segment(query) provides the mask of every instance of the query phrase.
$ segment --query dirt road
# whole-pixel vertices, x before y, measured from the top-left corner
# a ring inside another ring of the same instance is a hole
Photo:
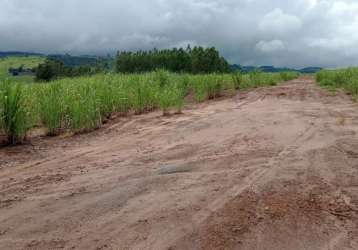
[[[65,138],[35,139],[31,145],[0,149],[0,249],[206,249],[291,249],[358,249],[358,107],[343,92],[333,96],[315,86],[311,78],[301,78],[276,87],[259,89],[239,94],[234,97],[211,102],[188,108],[183,115],[163,117],[156,113],[120,119],[91,134]]]

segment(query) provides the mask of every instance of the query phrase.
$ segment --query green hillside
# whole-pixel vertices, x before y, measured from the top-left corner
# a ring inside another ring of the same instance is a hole
[[[44,61],[45,59],[44,57],[34,56],[23,57],[19,56],[10,56],[12,57],[8,57],[0,58],[0,79],[6,78],[10,78],[15,81],[27,82],[28,81],[33,81],[33,77],[31,76],[18,76],[14,77],[9,75],[8,73],[8,69],[11,68],[17,68],[23,65],[25,69],[26,68],[33,68]]]

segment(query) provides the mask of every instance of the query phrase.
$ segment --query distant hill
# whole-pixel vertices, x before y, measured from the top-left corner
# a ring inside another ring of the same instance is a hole
[[[39,53],[28,52],[14,51],[9,51],[1,52],[0,50],[0,58],[15,56],[20,57],[28,57],[32,56],[45,57],[58,60],[62,62],[69,67],[84,66],[82,65],[91,66],[96,66],[98,62],[104,63],[110,65],[109,68],[112,68],[114,63],[114,59],[109,56],[105,57],[101,57],[89,55],[76,56],[72,56],[68,54],[53,54],[47,55]],[[258,67],[254,66],[244,66],[236,64],[232,64],[229,68],[233,71],[240,70],[245,73],[250,72],[255,70],[259,70],[263,72],[269,72],[276,73],[274,72],[294,71],[305,74],[311,73],[315,73],[323,69],[319,67],[308,67],[301,69],[296,69],[285,67],[263,66]]]
[[[110,71],[114,70],[114,65],[115,61],[113,57],[109,56],[94,56],[88,55],[76,56],[72,56],[67,54],[63,55],[57,54],[59,55],[49,55],[47,56],[48,58],[60,61],[66,66],[72,68],[81,66],[98,67]]]
[[[232,71],[240,70],[245,73],[252,72],[250,71],[258,70],[264,72],[272,73],[290,71],[295,71],[301,73],[307,74],[308,73],[315,73],[323,69],[319,67],[309,67],[301,69],[296,69],[285,67],[264,66],[257,67],[253,66],[243,66],[235,64],[229,66]]]
[[[304,68],[299,71],[302,73],[315,73],[323,69],[324,68],[316,67],[306,67],[308,68]]]
[[[13,51],[1,52],[0,50],[0,58],[12,56],[24,57],[33,56],[45,56],[45,55],[38,53],[27,52]]]
[[[60,61],[66,65],[66,66],[71,67],[81,66],[85,65],[90,66],[95,66],[97,62],[99,57],[93,56],[72,56],[68,54],[63,55],[59,54],[55,54],[53,55],[48,55],[48,58],[53,59]]]
[[[39,53],[26,52],[16,51],[6,51],[4,52],[0,51],[0,58],[9,57],[28,57],[32,56],[45,57],[58,60],[62,62],[67,66],[71,67],[87,65],[90,66],[95,66],[99,59],[102,61],[105,60],[109,60],[109,57],[101,57],[88,55],[78,56],[72,56],[68,54],[52,54],[48,55]]]

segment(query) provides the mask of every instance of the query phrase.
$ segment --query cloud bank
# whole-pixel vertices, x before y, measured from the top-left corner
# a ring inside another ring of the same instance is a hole
[[[41,0],[0,0],[0,51],[16,50],[49,53],[97,54],[113,53],[118,50],[132,50],[156,48],[184,47],[188,44],[195,45],[216,46],[231,63],[300,67],[313,65],[331,67],[358,65],[358,2],[353,0],[298,0],[294,1],[274,0],[141,0],[134,1],[116,0],[63,0],[59,1]]]

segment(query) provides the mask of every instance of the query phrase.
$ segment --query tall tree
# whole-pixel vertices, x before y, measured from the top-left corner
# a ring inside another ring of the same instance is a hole
[[[148,51],[127,52],[125,51],[117,53],[116,62],[116,71],[122,73],[149,72],[158,69],[165,69],[174,72],[205,73],[222,72],[226,72],[229,70],[229,66],[225,59],[221,57],[218,51],[213,47],[209,48],[197,47],[191,48],[189,45],[185,50],[181,48],[177,49],[177,48],[172,49],[160,50],[155,49]]]

